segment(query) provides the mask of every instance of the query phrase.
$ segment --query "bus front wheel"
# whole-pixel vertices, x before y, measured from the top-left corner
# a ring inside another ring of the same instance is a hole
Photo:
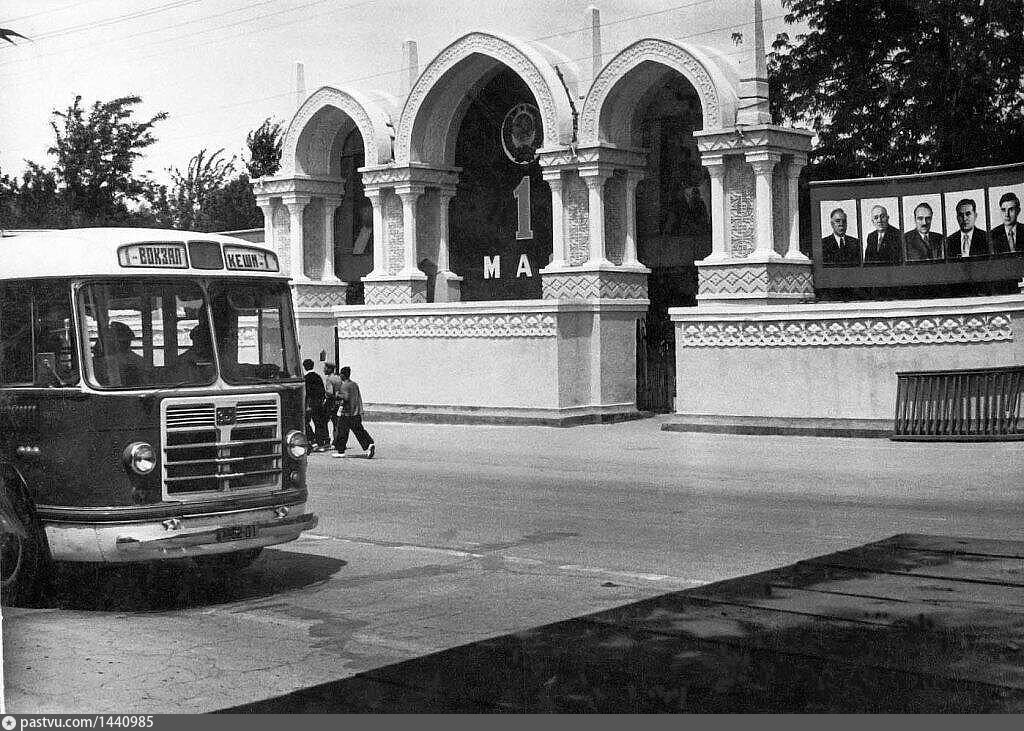
[[[46,578],[46,556],[37,524],[23,497],[0,475],[0,600],[5,605],[21,605],[33,602],[38,598]]]

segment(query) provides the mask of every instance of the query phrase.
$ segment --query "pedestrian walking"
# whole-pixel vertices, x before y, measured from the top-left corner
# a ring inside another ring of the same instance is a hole
[[[324,367],[324,382],[326,393],[325,409],[327,413],[331,430],[331,439],[329,443],[335,445],[339,432],[339,420],[338,413],[341,403],[340,388],[342,381],[337,372],[337,367],[335,363],[325,362]]]
[[[350,367],[346,366],[341,368],[339,373],[341,381],[338,392],[341,401],[338,411],[338,430],[335,441],[335,452],[332,456],[336,458],[344,457],[350,430],[355,435],[361,447],[365,450],[367,458],[373,458],[375,451],[375,444],[372,437],[365,429],[362,424],[363,409],[360,390],[357,383],[350,378],[351,372]]]
[[[305,428],[307,439],[315,452],[323,452],[328,450],[327,413],[325,409],[325,401],[326,393],[324,383],[320,375],[313,370],[315,364],[310,358],[303,361],[305,388]]]

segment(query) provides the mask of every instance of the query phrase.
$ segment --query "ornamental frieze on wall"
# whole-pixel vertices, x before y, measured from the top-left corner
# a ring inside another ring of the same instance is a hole
[[[818,346],[875,346],[1013,341],[1010,313],[990,313],[992,314],[942,315],[899,318],[862,318],[784,321],[716,321],[683,323],[678,331],[680,344],[684,347],[795,347]]]
[[[698,272],[700,294],[755,294],[762,293],[803,294],[812,295],[814,291],[811,272],[809,267],[770,264],[766,266],[747,266],[737,265],[717,267],[701,267]]]
[[[435,315],[380,317],[340,317],[337,323],[338,338],[342,339],[455,338],[483,338],[556,337],[557,325],[554,315],[541,313],[527,314],[508,314],[454,315]]]
[[[295,296],[296,306],[300,308],[328,308],[345,304],[347,286],[343,285],[300,285],[292,285]]]
[[[607,299],[648,299],[647,278],[645,274],[616,273],[608,273],[553,274],[542,277],[543,299],[561,299],[565,300],[602,298]]]

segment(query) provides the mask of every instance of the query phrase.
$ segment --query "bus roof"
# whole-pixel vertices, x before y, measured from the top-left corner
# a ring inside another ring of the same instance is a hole
[[[160,275],[197,275],[219,277],[252,276],[282,278],[278,258],[271,249],[237,238],[218,234],[142,228],[86,228],[58,230],[5,231],[0,239],[0,279],[13,279],[52,277],[66,277]]]

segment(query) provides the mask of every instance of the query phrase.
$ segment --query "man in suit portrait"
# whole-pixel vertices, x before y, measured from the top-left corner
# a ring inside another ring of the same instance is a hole
[[[898,229],[890,225],[886,208],[880,205],[874,205],[871,210],[871,220],[876,229],[867,235],[867,247],[864,259],[865,263],[880,263],[894,265],[901,264],[901,235]]]
[[[861,248],[860,241],[854,237],[846,235],[848,225],[847,214],[842,208],[835,208],[830,215],[830,222],[833,234],[822,238],[822,258],[823,264],[837,266],[860,266]]]
[[[1018,196],[1012,192],[1007,192],[1000,197],[999,206],[1004,222],[991,230],[990,235],[992,253],[1019,253],[1024,252],[1024,224],[1017,221],[1020,211],[1020,202]]]
[[[946,238],[946,253],[948,259],[954,260],[966,257],[984,256],[990,253],[989,241],[986,233],[975,227],[977,216],[975,200],[965,198],[958,202],[955,209],[959,230]]]
[[[931,207],[927,202],[923,202],[914,208],[915,229],[906,232],[903,237],[906,261],[939,260],[944,259],[944,240],[942,235],[931,231],[933,212]]]

